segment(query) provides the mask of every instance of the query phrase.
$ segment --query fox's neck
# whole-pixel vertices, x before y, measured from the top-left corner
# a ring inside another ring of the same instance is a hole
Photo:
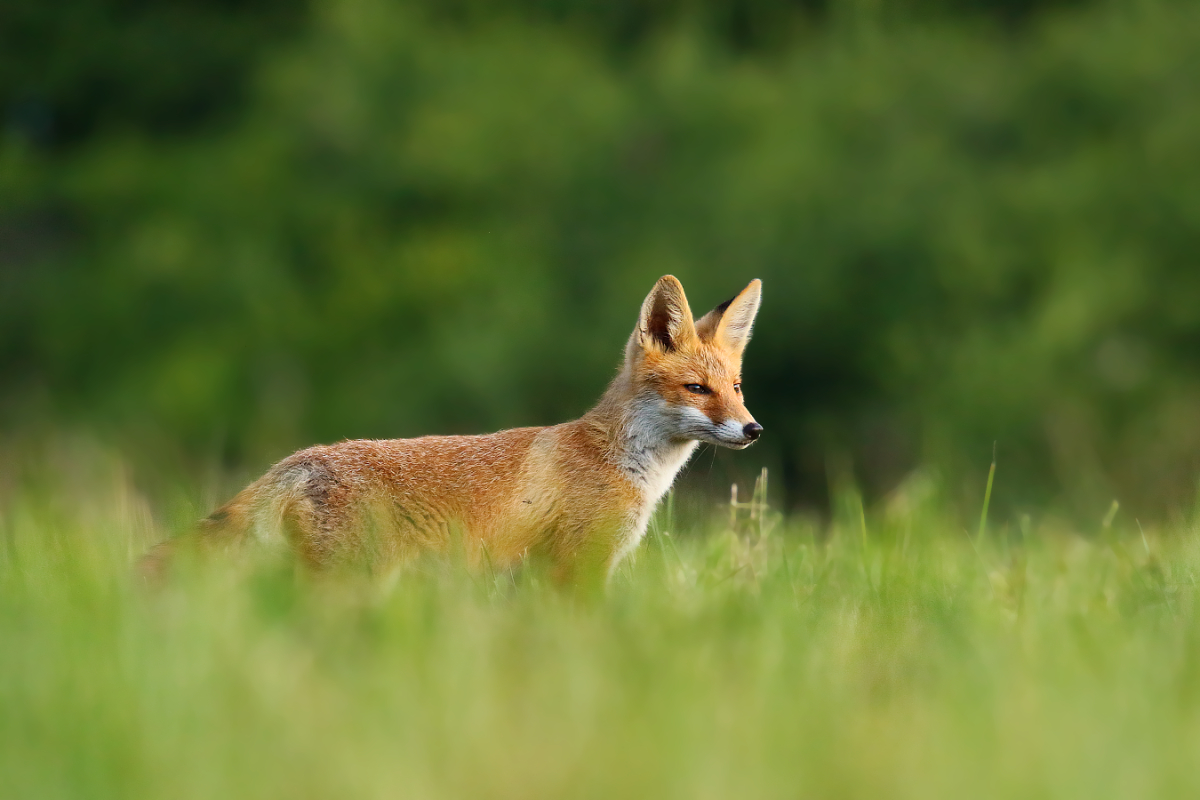
[[[698,444],[695,440],[673,438],[663,403],[656,393],[634,393],[624,377],[620,376],[603,396],[600,402],[584,419],[603,432],[608,449],[608,460],[618,467],[631,483],[640,488],[646,501],[652,506],[666,493]]]
[[[617,462],[632,482],[641,487],[648,502],[653,505],[666,493],[698,445],[696,440],[673,440],[665,437],[661,429],[661,418],[652,400],[643,404],[636,400],[626,425],[617,440],[623,446],[618,449]]]

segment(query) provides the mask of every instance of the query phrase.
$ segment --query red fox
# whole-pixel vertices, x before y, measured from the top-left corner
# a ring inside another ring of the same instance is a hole
[[[287,543],[303,562],[317,568],[366,556],[401,564],[429,551],[447,552],[459,541],[469,566],[514,567],[530,556],[545,560],[555,581],[566,584],[602,583],[642,539],[652,512],[700,441],[741,450],[758,439],[763,430],[743,405],[740,365],[761,300],[761,282],[755,279],[740,294],[694,322],[682,285],[673,275],[660,278],[644,301],[619,372],[596,406],[580,419],[549,427],[513,429],[480,436],[433,436],[396,440],[358,440],[304,449],[284,459],[202,522],[193,543],[221,544],[250,540]],[[162,572],[178,539],[161,544],[147,555],[142,567],[148,575]]]

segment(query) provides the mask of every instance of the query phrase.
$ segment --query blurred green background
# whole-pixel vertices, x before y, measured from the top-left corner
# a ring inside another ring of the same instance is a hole
[[[611,376],[642,297],[663,272],[680,276],[698,313],[762,277],[765,301],[746,366],[747,399],[768,435],[749,453],[701,455],[689,480],[714,486],[767,464],[787,506],[821,508],[832,476],[851,476],[878,498],[919,465],[937,470],[964,503],[978,503],[995,441],[1001,463],[994,505],[1101,516],[1114,496],[1141,515],[1161,517],[1194,501],[1200,457],[1200,6],[1167,0],[421,0],[242,0],[6,0],[0,10],[0,426],[10,439],[81,429],[116,442],[142,464],[181,463],[254,471],[301,445],[344,438],[471,432],[561,421],[585,411]]]

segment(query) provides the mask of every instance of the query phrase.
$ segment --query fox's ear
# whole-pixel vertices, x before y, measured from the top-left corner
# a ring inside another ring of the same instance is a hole
[[[761,297],[761,281],[755,278],[743,291],[730,300],[718,306],[698,321],[695,326],[697,335],[704,341],[713,343],[737,353],[742,352],[750,338],[752,327],[760,305]]]
[[[664,351],[672,351],[696,338],[696,334],[692,314],[681,283],[673,276],[667,275],[660,278],[653,289],[644,301],[635,332],[635,338],[644,350],[656,349]]]

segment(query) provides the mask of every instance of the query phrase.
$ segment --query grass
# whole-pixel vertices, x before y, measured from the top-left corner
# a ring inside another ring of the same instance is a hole
[[[8,488],[0,515],[0,796],[7,798],[382,798],[1163,797],[1200,795],[1200,630],[1195,621],[1200,548],[1189,523],[1144,530],[1118,516],[1088,532],[1046,520],[993,521],[981,542],[947,511],[928,480],[917,477],[885,505],[823,525],[771,516],[761,499],[713,509],[710,525],[679,530],[667,506],[633,565],[621,571],[603,602],[580,604],[548,588],[536,575],[468,576],[448,565],[399,576],[302,579],[285,569],[210,565],[153,594],[131,581],[130,561],[182,511],[146,502],[114,471],[115,479],[64,478]]]

